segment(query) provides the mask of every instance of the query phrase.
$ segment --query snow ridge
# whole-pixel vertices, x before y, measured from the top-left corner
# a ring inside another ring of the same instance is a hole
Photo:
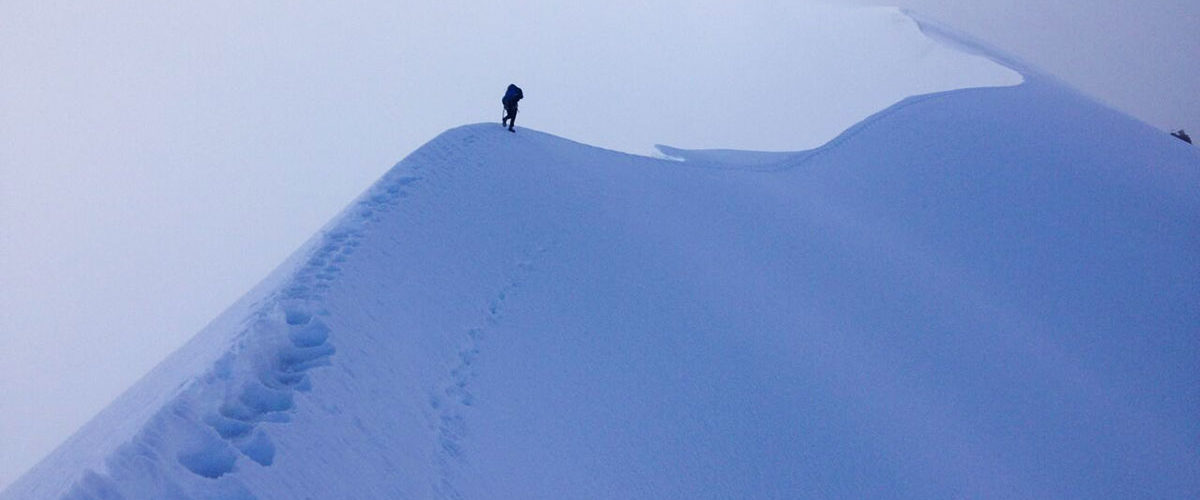
[[[783,158],[726,151],[677,162],[616,153],[522,128],[514,135],[490,123],[451,129],[410,155],[359,199],[249,299],[203,363],[168,365],[186,384],[133,430],[109,431],[141,400],[124,398],[80,435],[122,434],[101,445],[105,465],[64,461],[96,440],[74,438],[0,498],[64,498],[56,476],[72,475],[68,498],[731,498],[754,496],[780,498],[1195,498],[1200,459],[1188,441],[1196,432],[1197,317],[1199,180],[1195,150],[1047,80],[1034,78],[1017,87],[964,90],[910,99],[858,125],[824,148]],[[149,393],[165,385],[152,378],[138,383]],[[212,343],[192,342],[184,354]]]

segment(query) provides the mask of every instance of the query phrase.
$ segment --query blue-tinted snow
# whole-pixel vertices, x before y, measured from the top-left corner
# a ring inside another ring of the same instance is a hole
[[[400,163],[269,280],[0,497],[46,498],[1194,498],[1200,494],[1200,385],[1200,259],[1200,158],[1195,149],[1036,75],[1017,87],[962,90],[914,98],[874,116],[820,149],[781,155],[698,154],[679,162],[614,153],[523,128],[513,135],[494,123],[451,129]]]

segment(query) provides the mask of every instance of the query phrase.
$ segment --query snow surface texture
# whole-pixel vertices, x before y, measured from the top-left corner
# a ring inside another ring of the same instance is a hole
[[[909,99],[865,121],[822,148],[793,154],[663,151],[684,161],[652,159],[598,149],[527,129],[510,134],[495,123],[449,130],[400,163],[276,273],[13,485],[0,498],[199,498],[1195,498],[1200,496],[1200,338],[1200,154],[1193,148],[1036,74],[1019,87],[955,91]]]

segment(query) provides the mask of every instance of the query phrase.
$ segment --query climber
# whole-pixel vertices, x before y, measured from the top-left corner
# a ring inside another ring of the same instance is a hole
[[[515,119],[518,109],[518,101],[523,98],[523,93],[521,89],[514,84],[510,84],[507,89],[502,101],[506,113],[502,119],[502,126],[507,126],[510,132],[514,132]]]

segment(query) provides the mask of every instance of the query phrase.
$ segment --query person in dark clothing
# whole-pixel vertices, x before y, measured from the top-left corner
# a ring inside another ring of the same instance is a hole
[[[515,119],[518,109],[518,101],[523,98],[523,93],[521,89],[514,84],[510,84],[507,89],[502,101],[505,110],[505,114],[502,120],[502,126],[507,126],[509,131],[514,132]]]
[[[1182,129],[1172,133],[1171,135],[1192,145],[1192,141],[1189,135]]]

